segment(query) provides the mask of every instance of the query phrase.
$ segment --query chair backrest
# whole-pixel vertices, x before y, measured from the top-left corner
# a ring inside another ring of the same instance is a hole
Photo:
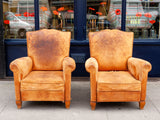
[[[98,68],[100,71],[111,70],[127,70],[127,61],[132,55],[133,44],[133,40],[134,34],[131,32],[125,32],[118,30],[111,30],[107,29],[97,32],[90,32],[89,35],[90,54],[90,56],[95,58],[97,60],[98,64]]]
[[[47,29],[43,29],[43,30],[28,32],[27,33],[27,46],[28,56],[32,58],[33,62],[33,70],[62,70],[62,62],[64,58],[69,56],[70,43],[71,37],[71,33],[69,32],[64,32],[52,29],[48,30]]]

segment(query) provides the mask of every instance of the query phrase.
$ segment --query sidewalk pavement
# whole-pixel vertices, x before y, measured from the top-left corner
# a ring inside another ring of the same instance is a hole
[[[60,102],[23,102],[22,105],[22,109],[17,109],[15,102],[15,98],[14,85],[13,79],[1,79],[0,82],[0,120],[160,120],[160,78],[149,78],[147,88],[147,92],[146,105],[144,109],[145,110],[140,110],[139,107],[138,102],[126,102],[104,103],[98,103],[95,110],[93,111],[91,110],[89,101],[90,99],[90,87],[89,78],[73,78],[72,81],[72,99],[70,109],[65,109],[64,103]],[[78,79],[79,81],[76,80]]]

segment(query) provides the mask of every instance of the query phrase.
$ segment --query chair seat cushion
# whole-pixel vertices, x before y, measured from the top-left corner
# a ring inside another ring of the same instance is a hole
[[[98,72],[97,85],[97,91],[141,91],[141,81],[137,80],[127,71],[112,71],[108,72]]]
[[[64,92],[64,87],[63,72],[61,71],[32,71],[31,73],[24,78],[21,82],[21,90],[63,90]]]

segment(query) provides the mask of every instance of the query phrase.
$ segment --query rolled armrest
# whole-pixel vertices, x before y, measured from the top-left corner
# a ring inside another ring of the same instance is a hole
[[[136,58],[129,58],[128,61],[128,69],[129,71],[136,79],[141,81],[141,96],[140,101],[145,101],[146,97],[146,89],[148,76],[148,72],[151,71],[152,66],[151,65],[150,63],[144,60]]]
[[[32,70],[32,63],[33,65],[32,60],[30,57],[21,57],[23,58],[19,58],[15,60],[10,63],[10,68],[12,72],[22,74],[22,78],[23,78],[29,74]]]
[[[144,74],[147,74],[148,76],[148,72],[151,71],[152,66],[151,65],[149,62],[141,59],[131,57],[131,58],[128,59],[128,69],[133,76],[138,80],[142,81],[143,79]]]
[[[90,90],[91,94],[90,95],[90,102],[96,102],[97,98],[97,91],[96,93],[97,89],[97,82],[96,84],[97,80],[98,68],[98,64],[96,59],[92,57],[90,58],[86,61],[85,66],[86,70],[90,73],[90,87],[91,85]]]
[[[65,57],[63,61],[63,70],[68,70],[72,72],[75,70],[76,66],[74,59],[73,59],[70,57]]]
[[[65,83],[65,100],[66,102],[71,100],[71,74],[74,69],[75,71],[76,65],[74,59],[73,59],[69,57],[65,57],[63,61],[63,72]]]
[[[96,59],[92,57],[88,59],[85,64],[85,69],[86,67],[87,72],[92,73],[90,72],[97,71],[98,73],[98,64]]]

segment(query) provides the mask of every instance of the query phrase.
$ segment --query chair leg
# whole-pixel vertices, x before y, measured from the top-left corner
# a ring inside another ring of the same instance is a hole
[[[93,110],[95,110],[96,106],[96,102],[90,102],[91,108]]]
[[[142,110],[143,109],[145,105],[145,101],[140,101],[139,104],[139,108]]]
[[[22,101],[18,100],[17,99],[16,104],[18,109],[21,109],[22,105]]]
[[[70,101],[65,101],[65,105],[66,109],[69,109],[70,107]]]

